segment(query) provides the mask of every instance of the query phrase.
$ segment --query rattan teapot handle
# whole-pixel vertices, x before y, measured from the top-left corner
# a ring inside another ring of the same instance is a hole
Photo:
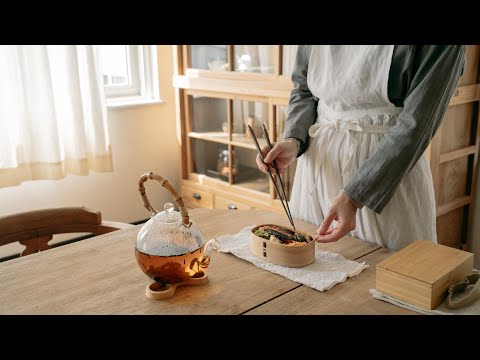
[[[184,205],[182,198],[178,194],[174,188],[170,185],[168,181],[161,176],[152,172],[148,173],[145,173],[140,177],[139,184],[139,191],[143,201],[146,209],[149,210],[152,216],[159,212],[151,206],[151,205],[147,197],[145,189],[144,183],[149,179],[157,180],[165,188],[170,192],[179,208],[182,219],[183,226],[190,227],[192,222],[190,222],[188,212]]]

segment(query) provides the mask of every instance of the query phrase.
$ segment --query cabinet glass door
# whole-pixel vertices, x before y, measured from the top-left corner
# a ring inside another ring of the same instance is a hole
[[[189,45],[190,67],[196,69],[200,69],[216,71],[228,71],[228,64],[227,45]]]
[[[190,136],[195,137],[199,137],[203,139],[211,139],[223,141],[229,141],[228,130],[228,100],[197,95],[191,95],[189,99],[190,108],[191,130]]]
[[[256,164],[256,159],[257,151],[252,149],[234,146],[232,148],[232,153],[234,161],[234,171],[233,184],[241,186],[248,189],[265,193],[269,193],[269,180],[268,176],[259,170]]]
[[[206,175],[210,177],[224,181],[228,183],[230,174],[228,162],[228,146],[223,144],[201,139],[193,138],[191,140],[191,151],[192,169],[194,173]]]
[[[267,73],[273,74],[275,69],[275,45],[234,45],[233,55],[234,59],[234,71],[246,72]]]
[[[248,127],[252,128],[261,148],[266,146],[267,142],[263,132],[263,124],[267,127],[272,143],[282,139],[287,115],[286,97],[288,83],[286,77],[291,74],[296,59],[297,45],[186,45],[180,47],[180,66],[178,72],[185,95],[185,110],[183,115],[186,143],[186,163],[188,167],[184,173],[186,179],[205,185],[216,196],[221,196],[222,192],[232,192],[232,199],[237,197],[250,199],[261,207],[279,209],[278,197],[268,175],[259,170],[256,163],[257,149]],[[289,197],[291,192],[296,166],[296,160],[281,177]]]
[[[266,145],[266,142],[263,136],[262,124],[268,125],[268,105],[267,103],[242,100],[233,100],[233,126],[232,141],[240,142],[252,145],[254,144],[249,131],[248,126],[249,124],[252,129],[259,142],[262,147]]]

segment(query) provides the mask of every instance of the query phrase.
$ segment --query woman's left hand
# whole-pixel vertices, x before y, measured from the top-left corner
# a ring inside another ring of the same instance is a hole
[[[331,204],[326,217],[317,231],[318,235],[314,235],[314,240],[318,242],[325,243],[337,241],[349,232],[355,229],[356,225],[356,216],[357,208],[349,198],[342,192],[335,197]],[[336,222],[336,226],[330,230],[329,228],[334,219]]]

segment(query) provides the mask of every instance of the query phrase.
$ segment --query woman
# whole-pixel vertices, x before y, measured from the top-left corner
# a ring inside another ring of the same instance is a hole
[[[273,169],[272,161],[276,159],[281,174],[299,156],[293,187],[290,206],[293,217],[319,226],[315,240],[319,242],[333,242],[350,232],[352,236],[395,250],[400,249],[418,239],[436,242],[435,196],[430,168],[424,152],[440,125],[465,63],[465,45],[314,45],[299,46],[292,76],[293,89],[291,93],[283,140],[277,143],[269,153],[264,147],[265,163],[257,156],[257,165],[263,172],[267,172],[267,166]]]

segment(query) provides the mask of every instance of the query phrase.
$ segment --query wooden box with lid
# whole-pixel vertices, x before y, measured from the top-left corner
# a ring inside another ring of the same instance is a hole
[[[447,295],[448,287],[454,283],[463,281],[467,275],[472,274],[474,257],[471,253],[431,242],[419,240],[402,249],[378,264],[376,268],[376,289],[381,292],[425,309],[434,309],[442,303]]]

